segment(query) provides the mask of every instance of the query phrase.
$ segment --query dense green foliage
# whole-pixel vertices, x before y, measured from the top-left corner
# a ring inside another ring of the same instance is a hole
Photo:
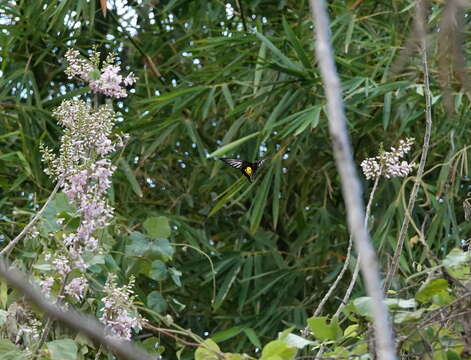
[[[223,1],[129,1],[125,7],[109,9],[104,18],[98,1],[20,1],[0,4],[0,72],[0,239],[6,244],[23,228],[54,186],[44,173],[39,150],[40,141],[57,150],[61,133],[50,113],[63,100],[85,92],[63,74],[65,51],[72,46],[85,54],[95,44],[101,52],[116,52],[122,64],[139,77],[135,92],[113,105],[123,118],[116,131],[129,133],[129,142],[114,160],[118,167],[109,196],[117,214],[102,240],[109,253],[90,270],[90,278],[103,286],[109,272],[116,273],[123,285],[132,275],[136,277],[137,303],[152,324],[165,327],[161,315],[170,314],[176,324],[204,338],[209,336],[225,351],[254,354],[286,328],[302,329],[345,262],[349,239],[339,181],[328,134],[324,92],[314,54],[313,32],[308,1],[231,1],[235,16],[228,17]],[[462,302],[450,305],[465,294],[469,272],[467,253],[458,250],[467,243],[470,226],[462,209],[468,190],[469,93],[459,60],[469,39],[460,44],[457,30],[440,35],[438,28],[444,29],[444,5],[434,1],[428,9],[433,125],[431,146],[406,243],[389,297],[403,352],[414,358],[427,352],[439,359],[451,359],[469,346],[461,336],[470,332],[459,320],[441,323],[434,317],[438,308],[446,314],[466,310]],[[369,1],[332,1],[329,7],[337,66],[342,82],[350,133],[357,163],[408,136],[417,139],[410,158],[418,163],[424,132],[425,105],[421,59],[414,44],[404,47],[412,36],[414,6],[408,1],[381,2]],[[413,178],[381,180],[373,202],[369,229],[385,273],[398,238]],[[366,321],[369,315],[363,284],[359,280],[340,324],[319,318],[308,321],[316,341],[335,341],[329,350],[343,356],[366,353]],[[22,241],[9,256],[21,268],[40,278],[43,255],[57,246],[46,235],[58,212],[69,210],[59,194],[40,226],[42,240]],[[246,160],[268,159],[253,184],[216,158],[237,155]],[[322,313],[329,318],[336,312],[353,272],[354,263]],[[165,347],[164,357],[173,359],[182,344],[162,334],[159,343]],[[18,296],[0,288],[0,308],[6,311]],[[82,310],[95,312],[95,297],[81,306]],[[288,359],[295,355],[278,343],[280,357]],[[468,19],[459,8],[464,34],[469,34]],[[215,355],[200,347],[199,359],[208,359]],[[191,359],[195,350],[187,347],[180,356]],[[364,180],[366,202],[372,182]],[[58,330],[49,340],[63,339]],[[453,53],[445,45],[457,42]],[[427,246],[418,241],[423,232]]]

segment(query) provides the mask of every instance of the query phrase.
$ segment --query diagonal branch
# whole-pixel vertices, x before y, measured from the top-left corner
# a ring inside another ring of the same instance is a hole
[[[55,305],[45,298],[43,294],[32,285],[25,274],[17,270],[10,268],[9,262],[5,259],[0,257],[0,277],[4,278],[7,283],[19,291],[27,300],[35,305],[45,313],[46,315],[59,321],[68,327],[82,333],[94,341],[98,342],[116,355],[119,359],[140,360],[151,360],[151,357],[136,347],[130,342],[121,340],[107,335],[105,327],[94,318],[70,309],[66,310]]]
[[[353,288],[356,283],[359,274],[360,266],[360,259],[358,256],[357,261],[355,266],[351,281],[342,301],[337,310],[334,317],[338,317],[344,306],[346,305],[350,298]],[[371,208],[373,201],[379,182],[380,176],[377,176],[370,194],[369,200],[366,208],[365,223],[365,228],[368,228],[368,220],[370,216]]]
[[[62,184],[62,180],[59,180],[43,206],[36,214],[33,218],[13,240],[9,242],[7,246],[0,251],[0,256],[4,256],[4,255],[9,253],[13,248],[30,230],[39,218],[40,218],[50,202],[52,200]]]
[[[364,225],[365,219],[361,187],[354,164],[351,147],[348,135],[342,97],[342,91],[334,60],[333,51],[331,45],[329,22],[324,0],[310,0],[312,16],[315,24],[316,44],[316,53],[326,94],[328,110],[329,128],[337,167],[340,175],[343,195],[345,202],[350,233],[352,234],[356,249],[359,255],[361,268],[367,293],[371,297],[373,320],[377,347],[376,352],[379,360],[392,360],[396,359],[392,330],[388,317],[387,309],[383,300],[383,295],[380,280],[378,263],[375,251],[370,241],[368,232]]]

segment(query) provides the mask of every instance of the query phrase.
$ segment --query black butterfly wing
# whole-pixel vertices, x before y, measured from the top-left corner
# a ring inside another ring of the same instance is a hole
[[[266,159],[261,159],[263,160],[258,160],[255,164],[255,168],[257,169],[263,165],[266,161]]]
[[[219,160],[221,160],[227,164],[237,169],[241,169],[243,164],[243,161],[237,159],[231,158],[222,158]]]

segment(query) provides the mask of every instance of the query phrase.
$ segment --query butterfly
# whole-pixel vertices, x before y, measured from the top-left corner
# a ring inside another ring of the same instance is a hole
[[[221,160],[227,164],[237,169],[240,169],[242,173],[249,181],[249,182],[253,182],[257,169],[267,160],[265,159],[259,160],[253,163],[247,161],[243,161],[238,159],[230,158],[223,158],[219,159]]]

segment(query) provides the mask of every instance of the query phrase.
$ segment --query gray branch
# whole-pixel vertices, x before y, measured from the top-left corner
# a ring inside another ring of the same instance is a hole
[[[62,183],[62,180],[59,180],[43,206],[36,214],[33,218],[23,229],[5,248],[0,251],[0,256],[2,256],[9,253],[13,248],[28,232],[42,215],[45,210],[59,189]]]
[[[150,360],[153,358],[136,347],[131,342],[120,340],[114,337],[107,335],[105,327],[94,318],[89,316],[84,315],[72,309],[66,310],[60,308],[49,301],[44,296],[36,287],[32,285],[25,274],[17,270],[10,268],[8,261],[4,258],[0,258],[0,277],[4,278],[7,283],[19,291],[27,300],[35,305],[43,311],[48,316],[59,321],[68,327],[82,333],[92,340],[98,342],[116,355],[119,359],[140,360]]]
[[[324,0],[310,0],[312,16],[315,24],[316,42],[316,53],[326,94],[329,123],[329,129],[333,144],[333,149],[338,170],[340,175],[343,195],[345,201],[349,228],[354,240],[355,246],[360,258],[360,265],[367,293],[371,297],[373,321],[375,333],[378,360],[392,360],[396,359],[392,330],[388,317],[387,309],[383,300],[383,294],[380,281],[378,264],[375,251],[370,241],[368,232],[364,225],[365,219],[361,187],[354,164],[350,142],[348,137],[345,114],[342,99],[342,92],[339,78],[337,74],[330,38],[329,22]]]

